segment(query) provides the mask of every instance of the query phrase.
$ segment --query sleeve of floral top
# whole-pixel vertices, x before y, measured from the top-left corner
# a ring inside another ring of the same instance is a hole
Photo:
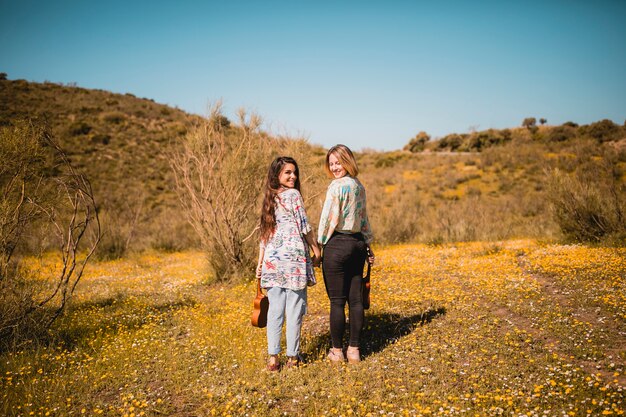
[[[363,217],[361,221],[361,233],[363,234],[364,240],[367,244],[371,243],[373,239],[373,234],[370,225],[366,210],[364,210]]]
[[[289,204],[292,212],[296,220],[300,233],[304,235],[311,231],[311,227],[308,220],[304,206],[304,203],[301,194],[297,190],[293,190],[296,192],[290,193],[289,198]]]
[[[340,208],[339,196],[337,187],[333,187],[331,184],[327,191],[326,197],[323,208],[318,229],[318,242],[324,245],[328,242],[337,225],[339,220]]]

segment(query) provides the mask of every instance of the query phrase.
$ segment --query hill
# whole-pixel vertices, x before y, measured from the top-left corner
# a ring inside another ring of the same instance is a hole
[[[417,136],[418,148],[388,152],[363,151],[357,154],[362,180],[368,191],[369,215],[378,243],[419,242],[439,243],[448,241],[491,240],[525,237],[548,239],[581,237],[568,232],[568,219],[560,219],[553,210],[555,199],[568,202],[570,212],[576,214],[583,204],[587,218],[601,218],[604,229],[593,231],[592,241],[611,234],[610,224],[621,221],[626,205],[626,153],[623,136],[624,128],[606,120],[589,125],[536,126],[479,132],[429,141]],[[182,137],[203,119],[148,99],[67,85],[0,79],[0,126],[25,118],[46,124],[68,154],[76,167],[86,173],[94,187],[106,233],[100,249],[105,255],[120,256],[130,249],[180,249],[197,245],[197,238],[187,223],[177,200],[169,157],[180,145]],[[326,181],[321,170],[324,150],[306,143],[299,154],[305,167],[303,186],[310,218],[315,225],[324,197]],[[558,182],[557,172],[577,181],[566,186]],[[574,190],[592,184],[599,191]],[[233,129],[228,119],[219,120],[226,129]]]
[[[111,245],[107,250],[118,251],[125,249],[114,246],[120,243],[142,248],[151,244],[188,246],[193,236],[178,212],[177,198],[172,187],[174,181],[168,158],[180,138],[200,117],[130,94],[116,94],[105,91],[51,83],[34,83],[21,80],[1,80],[0,88],[0,126],[5,126],[17,119],[27,119],[44,124],[67,153],[75,168],[86,174],[92,183],[97,200],[101,208],[101,215],[105,228],[104,246]],[[182,228],[187,233],[176,233],[177,242],[146,242],[157,236],[171,236],[171,232]]]

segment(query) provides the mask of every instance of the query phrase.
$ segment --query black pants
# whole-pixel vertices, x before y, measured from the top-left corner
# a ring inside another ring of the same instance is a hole
[[[322,267],[325,285],[330,301],[330,329],[333,348],[341,348],[343,336],[345,331],[345,305],[347,300],[349,308],[349,323],[350,327],[349,346],[359,347],[360,334],[364,323],[364,311],[362,301],[362,281],[364,264],[367,256],[366,245],[361,234],[345,234],[335,233],[324,247]]]

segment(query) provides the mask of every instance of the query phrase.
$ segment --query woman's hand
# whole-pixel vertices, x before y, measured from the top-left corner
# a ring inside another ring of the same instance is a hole
[[[257,266],[256,271],[256,276],[259,280],[261,278],[262,272],[262,265],[260,262]]]
[[[321,257],[321,253],[318,247],[313,247],[314,256],[313,257],[312,262],[314,267],[320,267],[322,259]]]

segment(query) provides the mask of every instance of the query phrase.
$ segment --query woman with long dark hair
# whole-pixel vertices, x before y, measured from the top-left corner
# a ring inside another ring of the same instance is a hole
[[[371,265],[374,261],[374,254],[370,247],[373,237],[367,214],[365,189],[357,178],[358,168],[353,154],[347,146],[341,144],[330,148],[327,154],[325,169],[328,175],[333,179],[328,188],[321,216],[318,233],[318,240],[323,249],[323,258],[322,265],[325,285],[330,301],[330,329],[332,346],[327,358],[334,362],[344,362],[343,339],[345,331],[345,306],[347,301],[349,309],[349,341],[345,355],[350,363],[360,362],[360,335],[364,321],[364,311],[362,301],[362,282],[364,266],[366,259]]]
[[[313,266],[319,266],[320,252],[307,218],[300,190],[299,170],[296,161],[289,157],[277,157],[270,166],[265,187],[260,222],[260,243],[259,258],[256,273],[261,280],[261,287],[266,288],[269,300],[269,308],[267,322],[268,361],[267,370],[276,371],[280,369],[279,357],[282,328],[286,316],[287,367],[297,366],[300,361],[299,353],[302,318],[306,311],[307,293],[307,286],[316,284]],[[314,259],[310,258],[309,247],[314,251]]]

